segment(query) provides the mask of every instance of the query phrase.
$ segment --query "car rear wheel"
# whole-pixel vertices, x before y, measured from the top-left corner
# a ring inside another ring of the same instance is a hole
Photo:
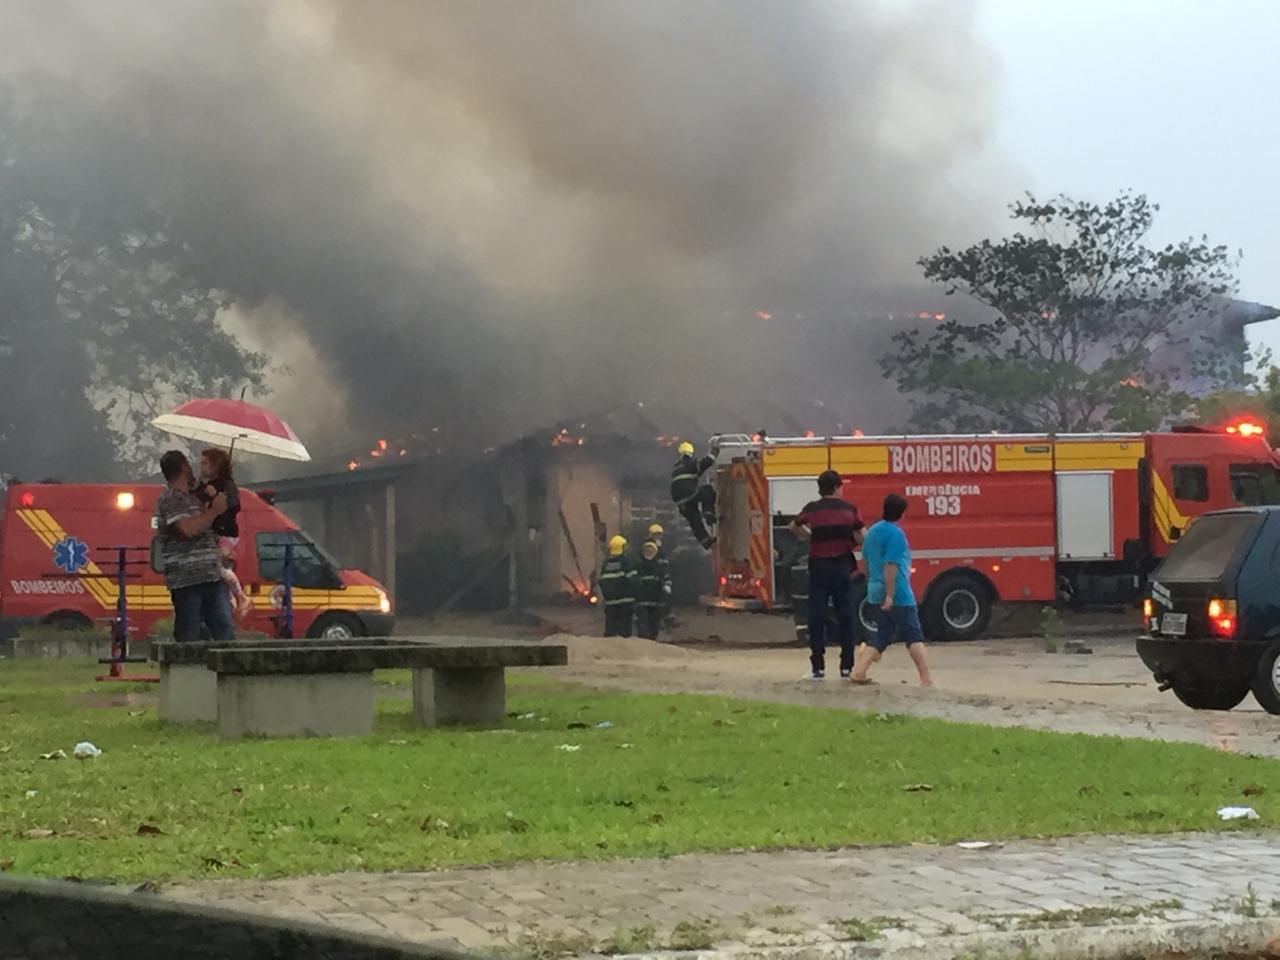
[[[958,572],[945,574],[937,580],[929,590],[924,609],[926,636],[928,640],[971,640],[981,635],[988,625],[992,611],[992,598],[990,589],[978,577],[965,573]]]
[[[1280,714],[1280,643],[1265,651],[1259,659],[1254,678],[1252,689],[1256,698],[1266,711],[1273,714]]]
[[[325,614],[318,619],[308,633],[308,637],[334,641],[344,641],[363,636],[365,631],[359,621],[351,614],[336,612]]]
[[[1204,710],[1229,711],[1238,705],[1249,693],[1248,684],[1234,684],[1227,681],[1219,681],[1201,685],[1192,685],[1185,683],[1173,683],[1171,688],[1176,697],[1185,705],[1193,709]]]

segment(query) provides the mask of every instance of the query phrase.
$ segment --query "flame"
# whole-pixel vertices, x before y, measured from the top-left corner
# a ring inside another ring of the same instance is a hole
[[[937,322],[943,322],[946,318],[946,314],[941,312],[933,314],[933,319]]]
[[[858,437],[865,437],[864,431],[860,428],[855,428],[851,436]]]
[[[379,450],[384,451],[388,448],[388,441],[385,439],[378,439],[377,442],[377,446]]]
[[[804,431],[804,437],[810,439],[814,438],[816,435],[812,428]]]
[[[773,318],[773,314],[764,310],[757,310],[754,316],[763,321],[768,321]]]
[[[358,461],[354,460],[349,460],[346,465],[346,469],[349,471],[354,471],[358,469],[359,465]]]

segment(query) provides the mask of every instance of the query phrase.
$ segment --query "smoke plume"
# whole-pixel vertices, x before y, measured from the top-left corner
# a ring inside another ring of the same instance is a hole
[[[863,411],[868,429],[889,415],[873,359],[886,343],[889,310],[914,310],[915,257],[943,242],[962,242],[985,224],[972,182],[987,160],[993,71],[974,33],[971,5],[944,0],[914,4],[809,0],[360,0],[192,0],[88,2],[0,0],[0,81],[56,91],[42,102],[67,133],[60,149],[79,151],[87,189],[143,191],[165,203],[213,284],[234,299],[233,327],[293,370],[278,402],[320,452],[341,449],[351,438],[444,424],[495,440],[580,412],[658,399],[681,405],[750,403],[766,394],[777,407],[819,402]]]

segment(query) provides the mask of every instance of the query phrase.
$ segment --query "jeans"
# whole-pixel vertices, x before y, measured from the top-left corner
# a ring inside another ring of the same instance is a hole
[[[196,641],[200,639],[200,627],[202,623],[208,628],[211,639],[219,641],[234,640],[235,632],[227,585],[222,579],[172,590],[171,595],[174,608],[174,639],[179,642]]]
[[[877,606],[876,613],[878,628],[875,636],[869,638],[866,642],[882,654],[894,641],[900,641],[908,646],[925,641],[916,606],[901,606],[895,605],[888,612]]]
[[[840,647],[840,668],[842,672],[852,671],[855,645],[853,595],[853,558],[811,558],[809,564],[809,617],[808,621],[812,668],[815,673],[825,670],[825,653],[829,603],[835,608],[837,640]]]

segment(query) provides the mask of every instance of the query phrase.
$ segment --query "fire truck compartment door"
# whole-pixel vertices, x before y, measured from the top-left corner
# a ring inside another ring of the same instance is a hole
[[[1057,501],[1058,557],[1064,560],[1102,560],[1115,558],[1114,547],[1112,499],[1112,473],[1108,471],[1074,471],[1057,473]]]
[[[769,481],[770,489],[770,512],[775,516],[779,514],[789,517],[796,516],[807,503],[817,498],[816,477],[788,477],[786,478],[774,478]]]

